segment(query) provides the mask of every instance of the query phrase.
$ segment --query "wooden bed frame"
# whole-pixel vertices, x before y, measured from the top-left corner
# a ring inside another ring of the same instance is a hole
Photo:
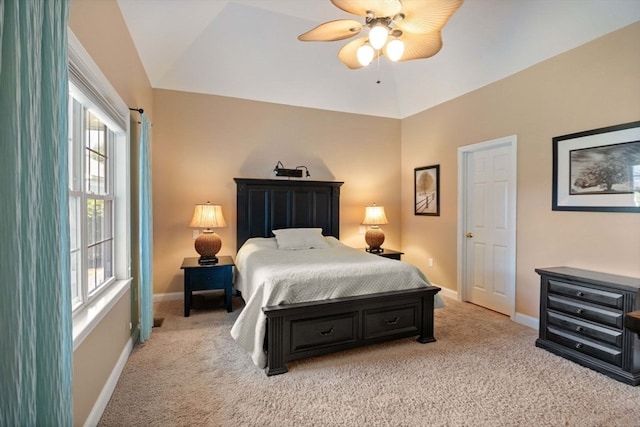
[[[420,343],[434,342],[434,298],[440,287],[430,287],[319,301],[263,307],[263,311],[267,319],[267,334],[265,340],[267,355],[266,374],[270,376],[287,372],[286,362],[400,338],[417,336]],[[314,227],[322,228],[324,234],[339,238],[339,203],[341,182],[298,180],[273,180],[234,178],[237,185],[237,244],[238,250],[250,237],[273,237],[272,229]]]

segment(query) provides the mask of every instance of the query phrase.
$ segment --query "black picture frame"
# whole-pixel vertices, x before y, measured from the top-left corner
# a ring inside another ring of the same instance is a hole
[[[552,138],[553,154],[552,210],[561,211],[633,212],[640,213],[640,121],[611,126],[560,136]]]
[[[414,169],[414,214],[428,216],[440,216],[440,166],[437,165],[419,167]]]

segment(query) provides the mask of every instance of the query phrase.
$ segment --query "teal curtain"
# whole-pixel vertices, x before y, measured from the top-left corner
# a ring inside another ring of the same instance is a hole
[[[73,421],[72,392],[72,328],[70,298],[67,145],[67,28],[69,0],[0,0],[0,7],[0,318],[0,426],[23,426],[42,425],[71,426]]]
[[[150,138],[151,124],[144,114],[141,114],[139,146],[139,258],[141,322],[140,341],[144,342],[150,337],[153,324],[153,283],[152,266],[153,244],[152,231],[153,227],[152,216],[151,156]]]

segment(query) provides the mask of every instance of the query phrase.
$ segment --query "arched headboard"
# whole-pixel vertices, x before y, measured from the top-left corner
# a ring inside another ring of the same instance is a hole
[[[234,178],[237,188],[237,250],[251,237],[273,237],[272,230],[286,228],[298,228],[309,227],[322,228],[324,235],[339,238],[340,194],[340,188],[343,182],[298,180],[282,180]]]

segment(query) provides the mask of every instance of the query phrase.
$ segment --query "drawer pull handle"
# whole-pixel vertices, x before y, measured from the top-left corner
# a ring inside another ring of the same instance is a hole
[[[331,327],[329,330],[325,331],[320,331],[316,330],[317,333],[321,336],[327,336],[333,333],[334,331],[334,327]]]
[[[576,345],[575,343],[575,348],[577,349],[581,349],[583,346],[583,344],[581,343],[577,343]]]
[[[385,320],[385,323],[388,325],[393,325],[397,324],[399,320],[399,316],[397,316],[392,320]]]
[[[582,309],[577,309],[576,312],[578,314],[583,314],[584,312],[584,310]]]
[[[583,327],[579,326],[577,328],[576,326],[576,331],[578,332],[582,332],[584,330]]]
[[[584,295],[584,293],[580,291],[578,291],[576,295],[579,297],[583,297]]]

